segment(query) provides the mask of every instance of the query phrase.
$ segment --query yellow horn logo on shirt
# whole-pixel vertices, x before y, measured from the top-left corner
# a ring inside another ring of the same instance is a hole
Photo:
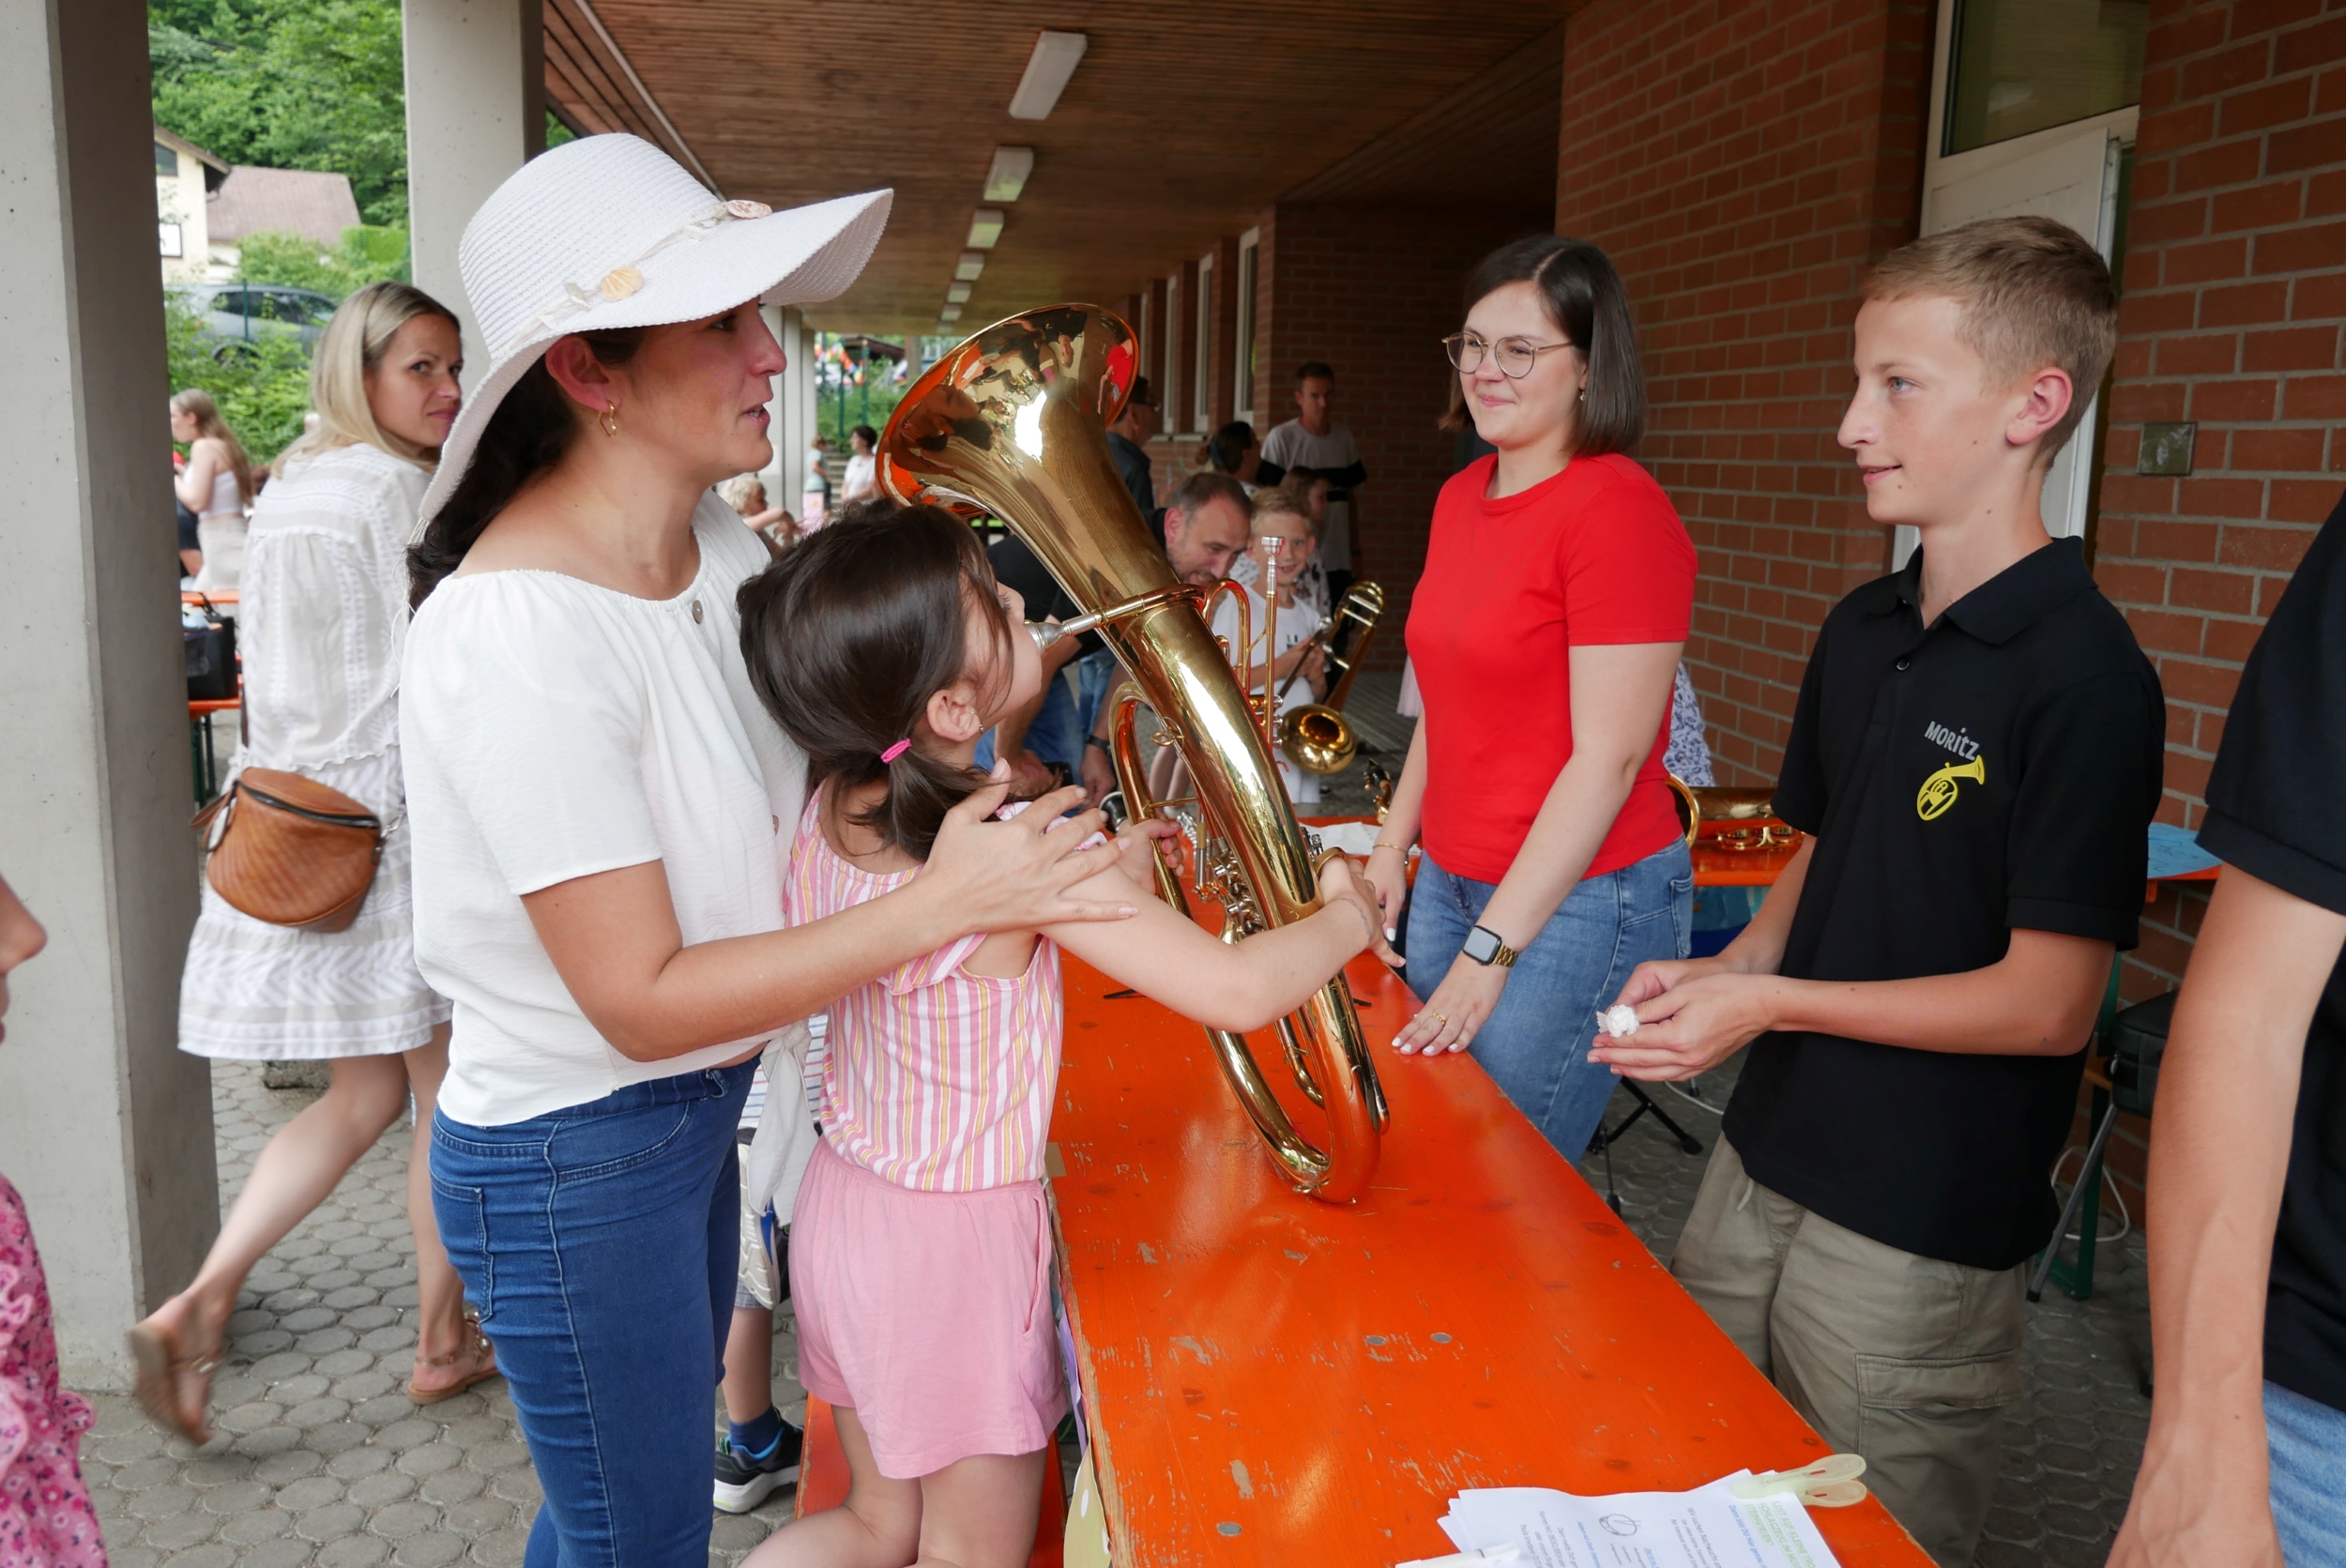
[[[1985,763],[1983,757],[1975,757],[1968,763],[1953,764],[1941,768],[1927,779],[1918,792],[1916,802],[1918,816],[1925,821],[1936,819],[1951,808],[1957,799],[1960,781],[1967,779],[1985,784]]]

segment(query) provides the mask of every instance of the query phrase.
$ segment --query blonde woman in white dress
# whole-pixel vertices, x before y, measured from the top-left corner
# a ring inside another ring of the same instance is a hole
[[[197,515],[200,559],[194,586],[204,592],[237,591],[247,532],[245,510],[255,497],[251,465],[245,451],[206,391],[191,387],[174,395],[169,402],[172,439],[190,448],[186,466],[174,478],[176,498]]]
[[[247,736],[236,765],[289,769],[353,797],[387,824],[383,856],[366,901],[350,928],[331,935],[264,923],[229,907],[207,885],[182,980],[180,1048],[222,1060],[329,1060],[332,1086],[265,1148],[195,1281],[131,1332],[141,1401],[162,1424],[203,1442],[210,1382],[242,1282],[259,1258],[319,1204],[414,1099],[419,1138],[426,1134],[448,1058],[449,1005],[424,984],[414,959],[409,843],[398,736],[398,680],[409,614],[406,555],[441,444],[460,406],[458,327],[445,307],[404,284],[378,283],[351,296],[325,328],[312,369],[318,426],[282,456],[247,536],[241,592]],[[466,1317],[462,1287],[439,1242],[420,1142],[408,1182],[419,1289],[419,1342],[409,1397],[433,1403],[496,1373],[494,1353]]]

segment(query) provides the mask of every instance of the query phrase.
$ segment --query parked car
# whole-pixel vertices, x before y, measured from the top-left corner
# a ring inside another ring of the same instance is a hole
[[[314,344],[338,304],[332,297],[317,292],[287,286],[230,282],[172,286],[168,292],[175,298],[186,301],[203,315],[203,337],[215,343],[214,358],[235,355],[238,344],[266,337],[297,337],[306,344]]]

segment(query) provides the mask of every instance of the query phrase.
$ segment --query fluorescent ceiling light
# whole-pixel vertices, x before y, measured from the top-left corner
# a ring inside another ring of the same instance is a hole
[[[981,251],[992,249],[998,242],[1005,224],[1005,216],[999,208],[984,207],[975,212],[966,241],[967,246]]]
[[[1044,30],[1039,34],[1030,57],[1008,109],[1011,118],[1040,122],[1050,115],[1088,47],[1087,34]]]
[[[966,282],[956,282],[950,284],[947,291],[947,300],[952,304],[959,304],[967,300],[972,293],[972,285]]]
[[[973,282],[983,272],[986,258],[983,251],[971,250],[961,252],[953,276],[958,280]]]
[[[1032,174],[1035,155],[1031,146],[1001,146],[997,149],[985,178],[983,198],[989,202],[1016,202]]]
[[[949,304],[940,310],[939,319],[940,325],[950,325],[957,321],[963,312],[963,307],[959,304]]]

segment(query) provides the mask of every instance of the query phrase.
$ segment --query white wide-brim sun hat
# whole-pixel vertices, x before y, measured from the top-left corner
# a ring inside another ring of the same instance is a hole
[[[447,501],[467,470],[482,432],[512,387],[558,338],[586,331],[674,324],[714,315],[752,299],[776,306],[828,301],[845,291],[863,269],[885,226],[893,192],[885,189],[775,212],[758,202],[718,199],[662,150],[632,135],[611,133],[580,138],[530,160],[499,186],[467,223],[460,242],[459,263],[466,296],[491,358],[486,372],[469,390],[445,442],[421,510],[427,523]]]

